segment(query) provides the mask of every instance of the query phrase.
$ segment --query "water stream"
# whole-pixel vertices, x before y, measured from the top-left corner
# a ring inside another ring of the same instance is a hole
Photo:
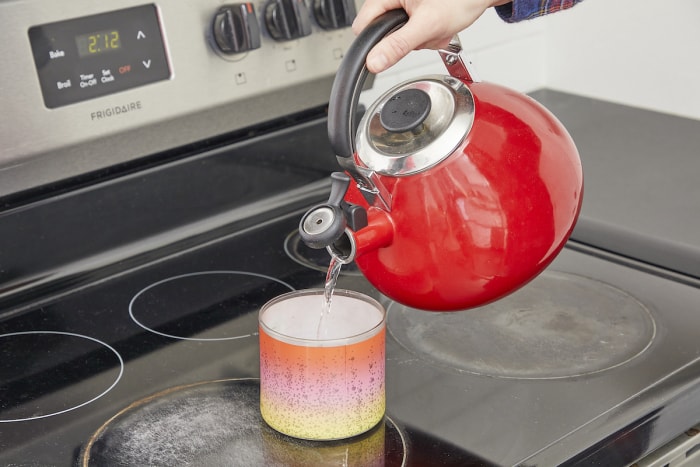
[[[326,277],[324,291],[323,300],[321,308],[321,314],[317,331],[317,339],[323,339],[327,333],[327,328],[325,324],[331,311],[331,306],[333,295],[343,262],[334,255],[332,255]]]

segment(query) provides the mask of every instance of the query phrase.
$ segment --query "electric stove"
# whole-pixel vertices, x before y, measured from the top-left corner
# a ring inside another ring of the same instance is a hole
[[[5,119],[2,128],[15,127],[12,139],[4,139],[0,223],[0,464],[16,466],[128,465],[487,465],[654,465],[648,456],[661,453],[700,421],[700,284],[696,204],[688,202],[681,225],[669,208],[685,186],[687,201],[697,189],[688,183],[698,162],[689,156],[700,134],[697,122],[551,91],[532,94],[561,117],[580,149],[587,187],[581,219],[565,249],[545,272],[516,293],[483,308],[440,314],[407,308],[380,295],[351,264],[343,267],[338,286],[376,297],[388,310],[386,379],[387,415],[379,426],[358,438],[331,442],[300,441],[275,433],[259,416],[257,312],[266,301],[287,291],[322,286],[329,260],[326,251],[306,248],[296,232],[303,212],[328,198],[330,172],[338,170],[326,136],[325,104],[334,66],[352,37],[347,27],[327,30],[316,17],[310,35],[281,41],[261,22],[260,47],[229,55],[222,50],[210,26],[229,17],[215,5],[184,6],[169,2],[145,8],[143,35],[161,34],[165,68],[149,82],[126,82],[116,93],[55,96],[41,87],[45,75],[37,72],[28,27],[66,25],[85,56],[116,57],[130,42],[109,42],[110,52],[90,52],[91,38],[122,34],[132,12],[96,18],[99,8],[38,11],[39,2],[20,1],[1,7],[25,22],[2,30],[22,32],[14,49],[32,91],[11,101],[34,117],[32,125]],[[646,192],[645,160],[653,160],[657,198],[638,208],[634,194]],[[270,76],[270,68],[278,65],[291,79],[284,86]],[[316,68],[304,68],[321,50],[328,55]],[[681,454],[691,462],[696,451],[683,443]],[[193,71],[184,65],[186,56],[201,65]],[[609,183],[614,169],[625,183]],[[2,73],[2,84],[19,85]],[[206,75],[218,86],[201,86]],[[630,152],[629,133],[639,138]],[[278,61],[259,59],[263,50]],[[58,44],[50,60],[61,60]],[[675,138],[659,138],[672,127]],[[145,7],[125,1],[124,9]]]

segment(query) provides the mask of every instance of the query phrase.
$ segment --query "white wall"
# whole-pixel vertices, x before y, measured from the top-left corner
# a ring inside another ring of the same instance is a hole
[[[661,1],[639,0],[586,0],[566,15],[552,15],[546,19],[546,33],[550,40],[546,44],[547,68],[547,83],[549,87],[644,108],[700,119],[700,0],[673,0]]]
[[[507,24],[501,21],[493,11],[489,11],[471,27],[460,35],[464,47],[483,80],[494,81],[524,92],[545,87],[696,119],[700,119],[700,0],[585,0],[574,8],[534,20],[516,24]],[[371,102],[379,92],[398,82],[428,73],[443,73],[444,69],[435,51],[420,51],[413,53],[396,66],[377,77],[374,89],[363,96],[362,102]]]

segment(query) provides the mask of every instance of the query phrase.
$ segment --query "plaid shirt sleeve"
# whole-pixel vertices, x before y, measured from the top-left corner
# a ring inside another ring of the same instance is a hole
[[[504,21],[512,23],[533,18],[573,7],[573,6],[583,0],[514,0],[510,3],[495,7],[499,15]]]

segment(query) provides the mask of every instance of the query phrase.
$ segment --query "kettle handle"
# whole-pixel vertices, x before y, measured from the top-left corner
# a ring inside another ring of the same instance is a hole
[[[353,130],[354,126],[354,118],[360,93],[362,89],[368,73],[365,63],[369,51],[384,37],[408,21],[408,15],[402,8],[386,12],[377,18],[360,33],[350,46],[339,67],[333,83],[329,100],[328,131],[329,140],[341,166],[345,169],[354,172],[353,155],[355,151]]]

